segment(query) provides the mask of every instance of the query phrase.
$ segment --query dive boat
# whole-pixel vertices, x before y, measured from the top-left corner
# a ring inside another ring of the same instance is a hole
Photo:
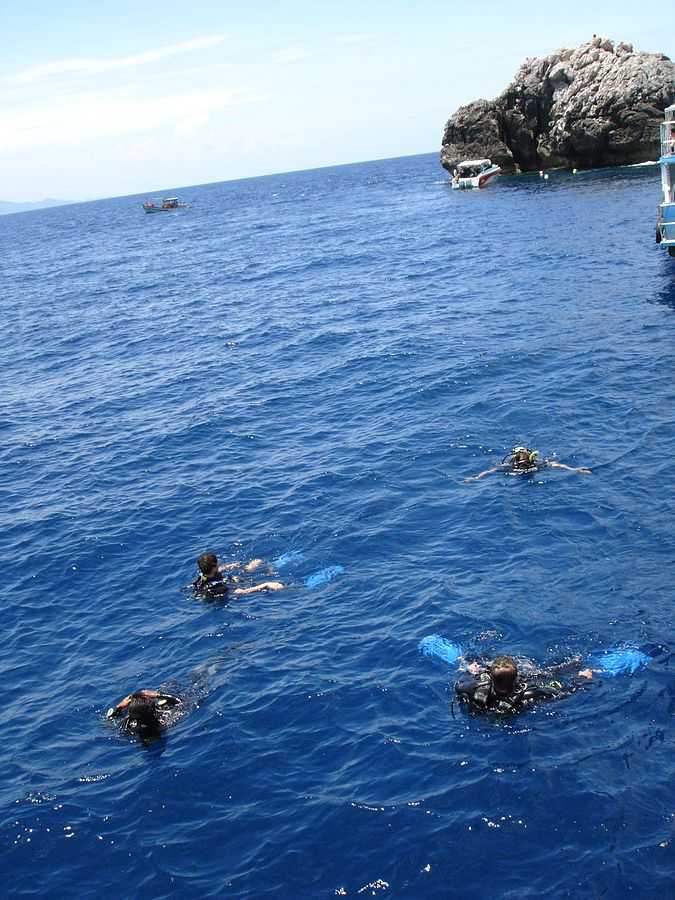
[[[665,121],[660,125],[661,135],[661,155],[659,161],[663,194],[663,199],[658,208],[656,232],[656,242],[667,247],[670,256],[675,257],[675,103],[665,109]]]
[[[152,198],[147,200],[142,204],[143,208],[146,213],[154,213],[172,211],[187,208],[187,204],[183,203],[176,197],[162,198]]]
[[[459,163],[453,173],[452,184],[453,189],[476,189],[485,187],[492,180],[500,174],[501,170],[500,166],[492,163],[490,159],[477,159],[464,161]]]

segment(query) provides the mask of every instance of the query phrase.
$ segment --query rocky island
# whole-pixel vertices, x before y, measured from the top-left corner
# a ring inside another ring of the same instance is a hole
[[[442,141],[441,164],[450,172],[462,159],[487,157],[501,166],[504,172],[533,171],[564,166],[583,168],[630,164],[659,159],[659,125],[663,120],[663,110],[675,99],[675,65],[663,54],[635,52],[632,45],[595,37],[575,49],[561,49],[546,57],[526,59],[510,85],[494,101],[478,100],[459,108],[447,123]]]

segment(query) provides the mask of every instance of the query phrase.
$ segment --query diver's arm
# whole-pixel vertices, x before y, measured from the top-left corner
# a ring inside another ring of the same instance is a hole
[[[572,679],[566,682],[553,679],[544,681],[538,681],[527,685],[522,696],[523,702],[532,703],[549,701],[561,699],[585,688],[593,678],[593,672],[590,668],[578,671]]]
[[[142,697],[150,699],[155,699],[161,696],[159,692],[153,689],[142,689],[140,690],[128,695],[119,702],[116,706],[109,709],[106,714],[107,718],[111,718],[116,717],[122,713],[128,706],[134,697]]]
[[[474,476],[469,477],[465,479],[465,483],[471,481],[478,480],[488,475],[496,472],[501,470],[502,466],[496,466],[480,473]]]
[[[280,590],[284,588],[284,586],[281,582],[269,581],[247,588],[237,588],[232,591],[232,594],[237,595],[244,595],[267,590]]]
[[[560,698],[565,695],[568,691],[561,683],[555,681],[548,684],[528,684],[520,697],[523,704],[530,704],[555,700]]]
[[[583,690],[590,686],[590,685],[593,680],[593,670],[589,668],[581,670],[574,675],[569,682],[566,683],[560,692],[560,696],[568,696],[578,691]]]
[[[244,564],[240,561],[237,561],[219,565],[219,573],[228,572],[237,569],[243,568],[244,571],[249,572],[253,572],[260,568],[265,562],[259,558],[255,558]]]
[[[572,467],[558,462],[553,460],[546,460],[546,464],[548,467],[562,469],[578,473],[587,474],[591,474],[592,470],[587,467]]]
[[[165,706],[174,707],[182,702],[179,698],[173,695],[159,692],[155,692],[158,701],[157,706]]]
[[[558,679],[562,676],[576,675],[579,670],[578,666],[582,664],[582,657],[577,655],[565,661],[555,664],[545,666],[541,674],[554,679]]]
[[[478,684],[477,679],[473,673],[467,672],[463,672],[455,684],[455,692],[461,697],[472,698]]]
[[[124,698],[115,706],[108,709],[106,713],[106,718],[114,718],[120,715],[123,711],[130,704],[132,697],[131,693]]]

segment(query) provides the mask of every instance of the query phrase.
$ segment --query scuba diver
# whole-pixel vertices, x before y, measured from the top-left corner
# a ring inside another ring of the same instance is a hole
[[[521,475],[530,474],[545,468],[556,468],[584,474],[591,474],[592,470],[587,467],[572,467],[553,460],[539,458],[539,451],[520,446],[516,446],[504,457],[500,465],[493,467],[474,476],[466,478],[465,482],[478,480],[490,474],[501,471],[509,475]]]
[[[470,663],[455,685],[455,691],[459,699],[468,705],[472,712],[505,715],[521,712],[536,703],[555,700],[570,695],[589,683],[593,676],[593,670],[589,668],[578,671],[573,679],[565,684],[556,677],[578,666],[579,659],[543,670],[532,667],[530,672],[525,671],[526,681],[519,673],[518,666],[514,658],[509,656],[499,656],[486,665],[475,662]]]
[[[159,737],[164,728],[176,720],[178,711],[183,701],[174,695],[150,689],[141,689],[126,696],[115,706],[107,710],[106,718],[110,719],[122,717],[121,728],[125,733],[134,734],[144,740],[151,740]]]
[[[229,645],[224,652],[196,666],[180,682],[172,678],[163,683],[158,690],[141,689],[129,694],[106,712],[106,719],[119,722],[121,732],[137,739],[147,747],[158,743],[167,729],[173,726],[200,706],[203,700],[212,692],[214,679],[222,665],[237,648]]]
[[[254,559],[244,565],[239,562],[235,562],[221,565],[216,554],[212,553],[204,553],[197,560],[199,575],[192,584],[193,591],[199,596],[210,599],[231,595],[240,596],[266,590],[279,590],[284,588],[283,583],[275,581],[268,581],[246,588],[231,586],[239,580],[237,575],[226,574],[238,569],[251,574],[263,565],[262,559]]]

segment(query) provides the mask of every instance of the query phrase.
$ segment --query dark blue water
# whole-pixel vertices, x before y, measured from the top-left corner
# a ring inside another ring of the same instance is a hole
[[[328,898],[336,895],[414,898],[660,898],[673,895],[674,664],[661,652],[649,667],[500,725],[469,717],[450,703],[453,672],[417,653],[421,637],[436,632],[490,654],[512,652],[543,661],[621,643],[667,647],[672,641],[674,531],[675,263],[653,243],[659,184],[655,167],[504,180],[481,193],[451,192],[433,155],[199,187],[179,192],[192,206],[184,213],[147,217],[132,197],[0,218],[2,429],[3,634],[0,775],[2,864],[6,894],[18,897]],[[209,548],[230,559],[304,554],[279,573],[287,590],[208,605],[187,593],[197,555]],[[159,742],[146,748],[123,737],[102,718],[106,707],[134,688],[171,687],[192,698],[191,711]],[[515,442],[594,471],[586,476],[548,470],[533,478],[462,479],[498,461]],[[311,590],[304,579],[328,565],[345,569]]]

